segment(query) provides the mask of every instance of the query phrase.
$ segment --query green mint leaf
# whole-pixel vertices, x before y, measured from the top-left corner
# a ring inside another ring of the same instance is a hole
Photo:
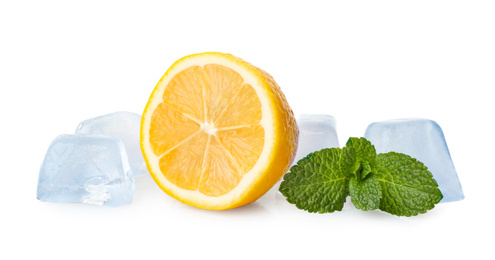
[[[356,208],[366,211],[369,210],[374,210],[379,208],[380,202],[382,196],[381,187],[378,181],[373,177],[373,173],[376,163],[376,151],[373,145],[369,141],[364,138],[355,138],[353,137],[348,140],[342,152],[342,159],[340,162],[341,171],[352,177],[349,183],[349,193],[352,201]]]
[[[351,200],[355,207],[364,211],[373,210],[378,209],[380,205],[380,201],[382,197],[382,193],[380,183],[372,174],[360,182],[357,178],[352,178],[349,182],[349,191],[351,198]]]
[[[309,212],[328,213],[342,210],[344,204],[348,193],[348,179],[341,171],[339,165],[341,154],[341,148],[330,148],[321,150],[310,154],[299,161],[297,165],[293,166],[287,174],[285,174],[279,189],[282,194],[286,197],[288,202],[296,205],[297,208],[305,210]]]
[[[348,139],[345,147],[342,150],[342,155],[340,163],[341,171],[348,176],[353,175],[357,177],[358,181],[365,179],[370,172],[374,169],[376,162],[376,151],[373,145],[369,141],[364,138],[358,138],[352,137]]]
[[[371,166],[370,165],[367,161],[363,161],[361,164],[360,174],[358,174],[360,180],[363,180],[368,177],[368,174],[370,174],[372,170]]]
[[[382,197],[379,208],[382,210],[398,216],[413,216],[424,213],[428,210],[432,209],[443,197],[439,189],[437,183],[425,165],[416,159],[404,154],[393,152],[382,154],[377,155],[376,171],[375,176],[382,188]]]

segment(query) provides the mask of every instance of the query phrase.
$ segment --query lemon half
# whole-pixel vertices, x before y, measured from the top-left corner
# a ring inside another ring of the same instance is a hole
[[[294,116],[281,89],[269,74],[250,64],[230,54],[210,52],[186,56],[174,63],[166,72],[154,89],[143,113],[141,124],[141,148],[150,173],[155,181],[164,192],[182,202],[189,205],[204,209],[219,210],[239,207],[255,201],[270,189],[287,171],[293,161],[297,147],[298,131]]]

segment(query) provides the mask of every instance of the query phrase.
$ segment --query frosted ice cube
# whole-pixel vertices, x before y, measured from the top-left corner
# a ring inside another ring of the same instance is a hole
[[[140,147],[140,124],[141,116],[137,114],[130,112],[121,111],[85,120],[79,124],[76,130],[76,134],[101,134],[114,136],[122,140],[126,150],[133,177],[141,176],[147,174],[148,176],[148,172]]]
[[[443,196],[442,202],[447,202],[456,201],[464,199],[464,195],[445,140],[443,132],[438,124],[432,120],[424,119],[398,119],[394,120],[371,123],[366,130],[364,137],[370,141],[375,146],[377,153],[385,153],[391,151],[403,153],[415,158],[424,163],[433,175],[438,184]]]
[[[320,114],[303,114],[298,117],[297,122],[299,130],[299,138],[298,147],[294,164],[295,164],[310,153],[326,148],[339,147],[339,146],[336,128],[336,122],[333,116]]]
[[[98,135],[60,135],[53,141],[48,149],[40,170],[38,182],[37,198],[42,201],[53,202],[86,203],[98,205],[117,206],[131,203],[136,188],[134,180],[131,176],[125,149],[121,141],[117,137]]]

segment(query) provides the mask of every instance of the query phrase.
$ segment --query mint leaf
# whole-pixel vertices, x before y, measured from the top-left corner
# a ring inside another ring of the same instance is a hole
[[[376,165],[376,151],[373,145],[369,141],[364,138],[358,138],[352,137],[348,139],[345,147],[342,150],[342,155],[340,163],[341,171],[348,176],[353,175],[357,177],[358,181],[360,181],[367,177],[367,176]]]
[[[279,188],[280,192],[286,197],[288,202],[296,205],[297,208],[305,210],[309,212],[328,213],[342,210],[345,201],[348,194],[348,179],[340,169],[339,164],[341,153],[341,148],[330,148],[321,150],[313,153],[300,160],[297,165],[293,166],[288,173],[284,175],[284,179]]]
[[[372,175],[359,182],[357,178],[352,178],[349,183],[349,191],[351,198],[352,203],[354,204],[356,208],[360,209],[365,211],[378,209],[380,205],[380,201],[382,197],[382,193],[380,184],[378,180]]]
[[[342,155],[340,163],[341,171],[351,178],[349,184],[349,193],[351,197],[351,200],[356,207],[357,208],[365,211],[378,209],[382,195],[381,191],[381,187],[378,182],[373,176],[373,171],[376,164],[376,151],[373,145],[369,141],[364,138],[349,138],[345,146],[342,150]]]
[[[439,189],[437,183],[425,165],[416,159],[404,154],[393,152],[377,155],[376,173],[376,177],[379,182],[382,189],[382,197],[379,208],[382,210],[398,216],[414,216],[423,213],[433,208],[443,197]]]

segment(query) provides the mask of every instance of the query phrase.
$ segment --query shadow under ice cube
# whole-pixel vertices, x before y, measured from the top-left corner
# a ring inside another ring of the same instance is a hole
[[[39,173],[37,197],[40,201],[74,203],[84,203],[111,206],[119,206],[131,203],[136,187],[130,171],[126,153],[122,142],[116,137],[97,135],[59,135],[51,144],[47,152]]]
[[[437,182],[443,195],[441,202],[447,202],[456,201],[464,199],[463,191],[451,158],[447,144],[445,140],[443,132],[438,124],[432,120],[424,119],[399,119],[387,121],[371,123],[366,130],[364,137],[370,141],[375,147],[377,153],[386,153],[392,151],[406,154],[417,159],[425,164]]]

